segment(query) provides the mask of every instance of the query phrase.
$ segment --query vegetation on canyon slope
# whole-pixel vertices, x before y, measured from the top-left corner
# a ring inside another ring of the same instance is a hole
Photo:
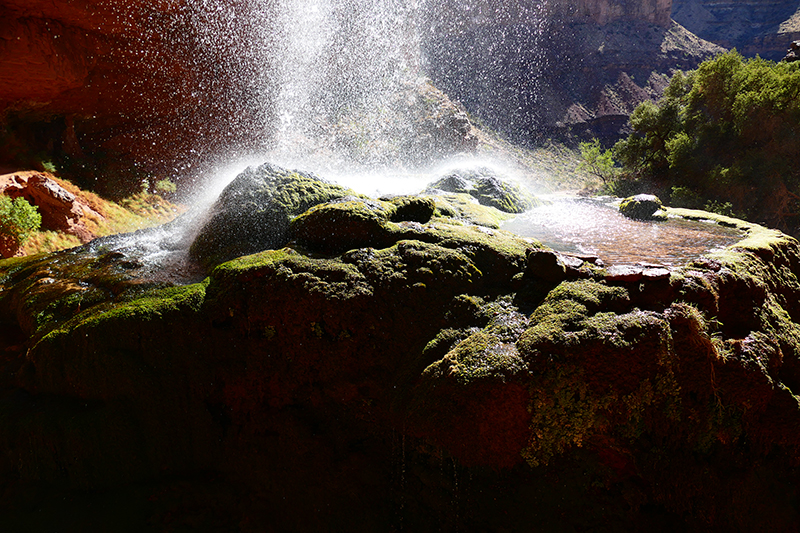
[[[776,63],[758,58],[746,59],[733,50],[705,62],[695,71],[675,74],[659,103],[643,103],[632,114],[630,121],[634,133],[616,145],[614,151],[623,168],[617,188],[647,188],[660,194],[675,207],[725,209],[737,215],[794,233],[800,228],[800,169],[797,165],[797,155],[800,150],[800,65],[796,63]]]

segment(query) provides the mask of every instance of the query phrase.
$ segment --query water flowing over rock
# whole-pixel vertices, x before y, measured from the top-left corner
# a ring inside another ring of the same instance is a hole
[[[171,286],[141,276],[133,259],[101,242],[56,254],[0,261],[0,480],[12,498],[0,502],[7,524],[19,524],[25,507],[40,508],[78,493],[73,508],[92,508],[99,493],[116,495],[131,523],[188,523],[201,530],[246,524],[254,530],[522,530],[534,523],[557,523],[559,529],[612,523],[606,530],[639,531],[664,525],[687,531],[755,530],[770,516],[770,527],[784,532],[796,527],[800,406],[793,392],[800,382],[800,246],[795,239],[753,224],[718,218],[740,226],[747,237],[728,249],[669,270],[643,266],[631,277],[603,267],[596,258],[557,254],[528,239],[443,216],[436,197],[359,198],[310,176],[267,165],[246,171],[223,196],[229,202],[236,196],[256,214],[262,198],[284,215],[291,238],[258,245],[269,249],[218,264],[202,282]],[[293,217],[292,185],[334,196]],[[113,529],[96,513],[87,513],[90,529]],[[45,515],[45,523],[67,524],[69,514]],[[686,216],[714,216],[685,210]]]
[[[291,220],[315,205],[350,195],[356,195],[353,191],[325,181],[311,174],[287,170],[268,163],[255,168],[249,168],[232,181],[220,195],[190,248],[190,254],[207,264],[215,264],[240,256],[272,248],[280,248],[289,243],[289,229]]]

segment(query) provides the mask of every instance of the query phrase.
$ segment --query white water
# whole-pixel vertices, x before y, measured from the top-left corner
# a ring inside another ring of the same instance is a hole
[[[195,23],[209,53],[214,55],[220,68],[233,75],[241,87],[231,98],[244,98],[249,110],[245,115],[232,117],[229,124],[220,125],[220,135],[232,135],[231,131],[246,129],[253,144],[219,156],[220,163],[190,201],[195,210],[183,218],[182,223],[122,239],[119,246],[151,265],[151,269],[184,267],[182,256],[202,222],[206,211],[228,183],[248,166],[271,162],[285,167],[308,171],[371,196],[417,193],[455,167],[498,166],[490,162],[461,158],[454,162],[430,160],[426,166],[404,164],[403,142],[414,132],[402,112],[420,79],[421,51],[420,42],[420,4],[415,0],[243,0],[233,3],[214,0],[198,0]],[[592,250],[593,241],[603,241],[620,226],[616,218],[597,229],[597,215],[588,216],[592,224],[575,227],[576,210],[562,207],[537,210],[546,220],[529,213],[507,227],[519,233],[543,239],[531,229],[537,225],[549,229],[556,223],[563,227],[551,230],[579,249]],[[606,248],[623,248],[630,239],[624,236]],[[526,20],[544,15],[525,11]],[[500,168],[501,175],[514,176],[508,168]],[[486,5],[479,10],[484,16],[491,11]],[[470,1],[457,0],[460,6],[469,7]]]

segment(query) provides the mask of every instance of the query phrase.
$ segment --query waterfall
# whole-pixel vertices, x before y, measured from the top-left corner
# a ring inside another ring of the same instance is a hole
[[[214,56],[214,62],[235,88],[224,97],[236,100],[232,107],[243,111],[220,128],[220,133],[235,138],[245,131],[250,142],[237,148],[238,155],[250,154],[291,166],[332,167],[367,166],[387,163],[386,153],[399,143],[390,137],[402,134],[397,115],[398,99],[419,77],[418,1],[384,0],[246,0],[237,3],[220,0],[204,0],[195,7],[194,22],[206,53]]]

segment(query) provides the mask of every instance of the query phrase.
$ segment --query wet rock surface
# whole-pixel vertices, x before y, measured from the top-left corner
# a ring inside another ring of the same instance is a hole
[[[10,525],[25,523],[24,511],[72,498],[72,514],[53,514],[50,523],[65,523],[81,509],[80,524],[103,525],[103,516],[88,516],[100,493],[114,495],[117,515],[166,531],[177,522],[203,531],[234,530],[244,523],[251,530],[521,530],[535,523],[552,530],[593,526],[603,531],[640,531],[664,526],[687,531],[758,530],[768,515],[771,529],[788,532],[798,525],[796,486],[800,478],[800,405],[793,393],[800,381],[800,245],[790,237],[750,224],[745,239],[727,250],[671,270],[642,264],[631,277],[604,269],[595,257],[559,255],[528,239],[440,215],[429,198],[370,200],[341,194],[287,219],[288,241],[218,264],[201,283],[173,286],[141,278],[126,256],[97,244],[65,252],[0,262],[0,393],[0,482],[8,495],[0,505]],[[280,183],[307,183],[297,172]],[[263,178],[252,170],[242,181]]]
[[[429,185],[423,194],[438,194],[445,193],[468,194],[474,198],[482,205],[493,207],[508,213],[521,213],[538,204],[535,197],[520,187],[501,178],[492,169],[470,169],[456,170]]]

